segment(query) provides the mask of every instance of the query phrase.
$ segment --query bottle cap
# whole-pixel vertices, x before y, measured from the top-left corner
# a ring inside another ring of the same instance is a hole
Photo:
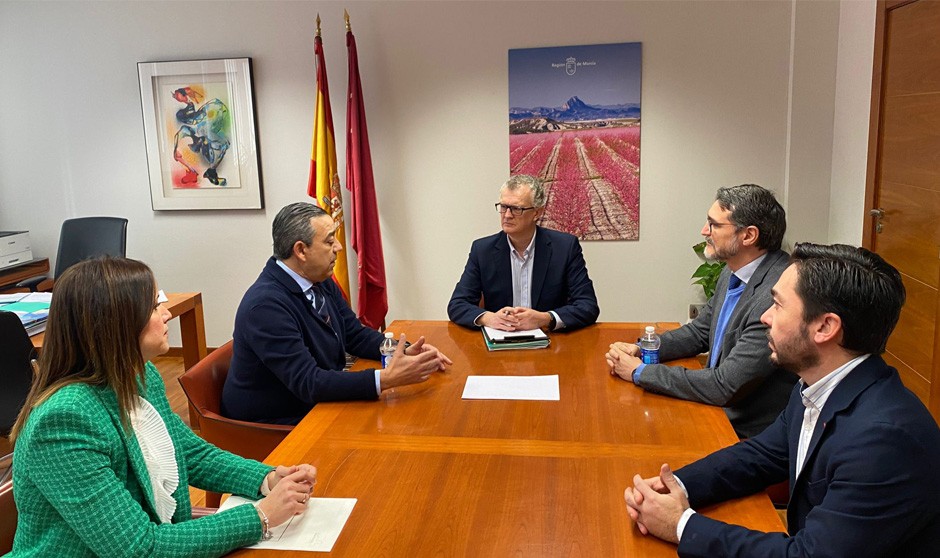
[[[646,326],[645,331],[647,334],[651,334],[655,333],[655,327],[653,326]]]
[[[394,334],[392,332],[388,331],[386,331],[384,335],[386,339],[387,338],[394,338]]]

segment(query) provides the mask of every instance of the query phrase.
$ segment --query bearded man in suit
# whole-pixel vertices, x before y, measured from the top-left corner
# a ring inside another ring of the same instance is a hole
[[[659,475],[651,478],[634,477],[634,486],[625,490],[626,509],[640,531],[678,544],[678,554],[683,557],[744,556],[940,556],[940,479],[940,428],[920,400],[902,384],[899,374],[881,358],[906,297],[900,273],[878,255],[862,248],[800,244],[794,251],[791,262],[773,289],[773,305],[764,314],[772,362],[800,376],[785,410],[766,431],[672,472],[668,464],[662,465]],[[692,509],[755,493],[788,478],[792,492],[787,512],[789,536],[783,533],[764,533],[710,519]]]

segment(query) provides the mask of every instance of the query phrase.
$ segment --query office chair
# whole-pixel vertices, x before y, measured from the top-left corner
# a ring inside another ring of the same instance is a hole
[[[282,441],[294,426],[247,422],[223,417],[220,413],[222,391],[228,372],[233,350],[233,341],[229,341],[211,353],[182,375],[179,380],[190,404],[198,412],[201,438],[220,448],[243,457],[261,461]],[[206,492],[206,506],[218,507],[221,495],[217,493]]]
[[[65,220],[62,224],[59,241],[58,254],[56,260],[54,277],[57,277],[67,269],[82,260],[101,255],[126,256],[126,243],[127,219],[115,217],[83,217]],[[48,277],[40,276],[22,281],[15,286],[22,288],[27,288],[31,291],[44,290],[51,290],[51,284],[43,283]]]
[[[7,438],[31,387],[33,376],[31,362],[37,355],[26,331],[16,314],[0,310],[0,436]],[[9,476],[12,453],[8,453],[0,458],[0,469],[7,469],[0,480],[4,480]]]
[[[789,481],[783,481],[783,482],[767,487],[765,491],[771,500],[776,509],[786,509],[789,503],[790,489]]]
[[[12,548],[18,516],[14,501],[13,486],[12,480],[8,480],[0,484],[0,555],[4,555],[10,552]]]

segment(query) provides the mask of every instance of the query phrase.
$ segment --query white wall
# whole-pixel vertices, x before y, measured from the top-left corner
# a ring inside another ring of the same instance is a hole
[[[801,1],[793,4],[790,89],[790,110],[785,179],[786,187],[785,206],[788,211],[788,239],[792,242],[804,241],[826,242],[828,236],[829,188],[831,170],[832,134],[838,38],[839,6],[838,2],[811,2]]]
[[[347,60],[341,11],[348,7],[357,39],[382,222],[390,301],[390,318],[446,319],[445,307],[473,239],[498,230],[498,218],[492,208],[498,186],[508,175],[507,96],[507,52],[509,48],[643,41],[643,108],[640,241],[584,243],[585,255],[598,292],[602,320],[680,320],[697,295],[687,278],[698,262],[691,249],[717,187],[752,181],[779,191],[791,217],[790,240],[826,239],[833,149],[838,146],[839,174],[863,165],[865,158],[832,138],[837,83],[849,88],[857,70],[835,71],[862,36],[863,13],[853,20],[857,32],[837,41],[848,15],[833,2],[571,2],[282,2],[0,3],[0,194],[0,229],[30,229],[36,254],[54,256],[60,222],[70,216],[109,214],[129,217],[128,255],[150,263],[166,291],[202,290],[210,346],[230,339],[235,307],[270,253],[270,222],[279,207],[305,197],[315,82],[312,42],[316,13],[321,13],[342,170]],[[266,210],[229,212],[152,212],[150,203],[137,78],[137,61],[252,56]],[[868,115],[860,94],[851,108],[837,112],[836,126],[851,130]],[[862,195],[840,174],[840,198]],[[851,219],[841,220],[838,234],[851,229]]]
[[[867,114],[870,112],[876,5],[876,0],[856,0],[841,2],[840,11],[838,57],[836,80],[836,96],[833,135],[831,184],[829,219],[829,241],[858,245],[862,244],[862,225],[865,218],[864,195],[870,121]]]

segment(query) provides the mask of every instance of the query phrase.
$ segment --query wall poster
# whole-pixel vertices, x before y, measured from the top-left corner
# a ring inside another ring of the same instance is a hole
[[[642,43],[615,44],[519,49],[509,50],[509,92],[510,174],[530,174],[544,180],[548,196],[547,207],[539,225],[571,233],[585,240],[639,240],[639,195],[641,60]]]

